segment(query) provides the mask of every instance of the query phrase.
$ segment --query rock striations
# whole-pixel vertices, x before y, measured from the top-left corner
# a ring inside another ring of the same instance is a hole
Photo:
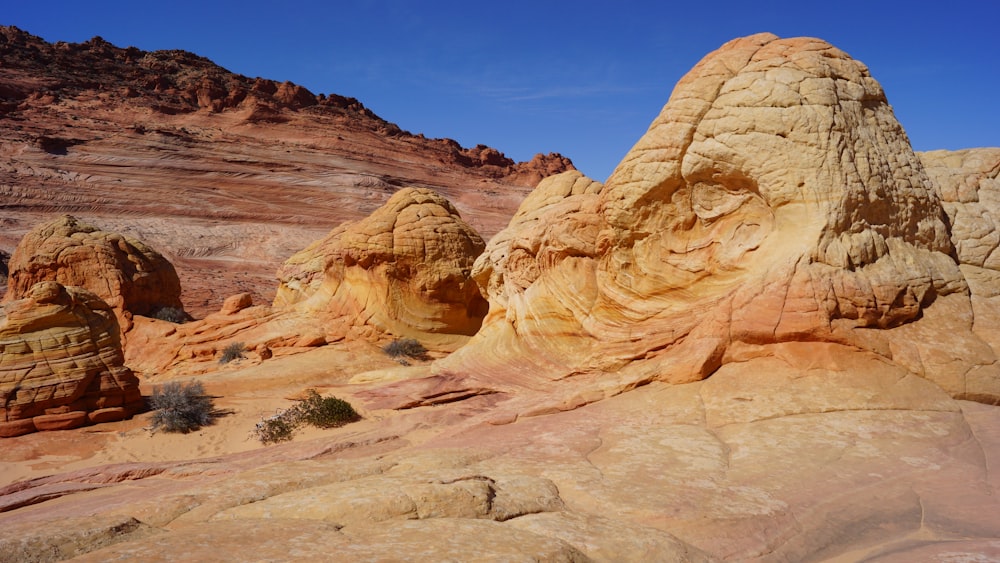
[[[440,195],[425,189],[404,188],[393,195],[387,203],[363,220],[342,225],[320,240],[290,258],[278,272],[280,283],[274,305],[325,318],[327,327],[341,325],[343,335],[352,332],[367,336],[386,334],[428,341],[473,336],[478,330],[488,307],[471,275],[473,263],[485,246],[480,236],[462,220],[454,206]]]
[[[180,281],[173,265],[158,252],[140,241],[126,235],[105,231],[83,223],[71,216],[65,215],[51,222],[38,226],[26,235],[12,254],[8,266],[9,272],[5,302],[23,298],[35,284],[41,281],[55,281],[67,286],[82,287],[92,292],[109,304],[124,322],[130,322],[131,315],[151,316],[165,308],[182,309]]]
[[[104,422],[123,419],[142,407],[138,380],[123,363],[118,322],[112,309],[96,295],[82,288],[64,286],[54,281],[43,281],[33,285],[21,299],[5,302],[0,323],[0,392],[4,404],[0,408],[0,436],[14,436],[35,431],[73,428],[94,422]]]
[[[820,39],[783,39],[764,34],[732,41],[708,56],[680,81],[664,109],[602,187],[569,173],[540,185],[506,230],[492,240],[473,273],[488,290],[492,310],[476,339],[439,366],[439,374],[475,373],[499,386],[521,383],[525,372],[556,380],[571,374],[613,373],[618,390],[653,380],[681,383],[703,379],[726,363],[768,353],[765,346],[788,341],[830,342],[877,353],[933,380],[955,396],[1000,401],[1000,385],[993,351],[972,331],[968,286],[956,262],[946,216],[934,185],[909,144],[880,87],[864,65]],[[932,306],[962,319],[951,328],[948,347],[962,339],[974,352],[960,358],[941,349],[942,358],[923,357],[911,346],[912,330],[892,330],[922,318]]]
[[[59,213],[70,213],[88,222],[114,225],[116,230],[149,243],[169,257],[181,273],[185,305],[197,317],[217,310],[225,297],[248,291],[258,303],[274,299],[273,273],[286,258],[341,223],[366,217],[402,186],[431,188],[449,199],[479,232],[490,237],[509,221],[509,214],[542,177],[572,168],[572,162],[558,154],[541,154],[518,164],[496,149],[480,145],[467,149],[451,139],[432,139],[410,133],[381,118],[352,97],[311,93],[301,85],[233,74],[202,57],[179,50],[147,52],[136,48],[119,48],[97,37],[81,44],[48,43],[17,28],[0,26],[0,204],[5,210],[0,249],[9,251],[29,229]]]

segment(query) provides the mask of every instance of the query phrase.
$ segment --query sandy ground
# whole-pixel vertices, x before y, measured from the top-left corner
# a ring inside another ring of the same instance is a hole
[[[40,432],[0,441],[0,486],[14,482],[89,467],[122,462],[184,460],[212,457],[266,447],[251,435],[257,421],[295,404],[294,399],[307,389],[314,388],[323,396],[340,396],[350,378],[358,373],[400,366],[373,345],[361,342],[340,342],[299,354],[274,358],[263,363],[241,360],[197,377],[204,385],[220,414],[211,425],[189,434],[168,433],[151,429],[152,412],[142,413],[128,420],[102,424],[66,431]],[[296,441],[320,437],[328,430],[304,427],[294,436]],[[166,380],[147,380],[142,383],[143,396],[149,396],[155,386]],[[174,379],[183,381],[191,379],[182,375]]]

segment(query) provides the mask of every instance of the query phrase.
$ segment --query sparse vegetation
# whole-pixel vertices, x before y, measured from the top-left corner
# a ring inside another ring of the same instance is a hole
[[[427,353],[427,349],[417,340],[410,338],[402,338],[393,341],[383,347],[383,351],[392,358],[400,358],[407,357],[417,359],[422,359],[426,357]]]
[[[289,415],[290,409],[288,410],[280,411],[276,414],[264,419],[257,423],[252,433],[256,439],[266,445],[278,443],[292,440],[294,433],[301,423]]]
[[[212,420],[213,406],[212,398],[206,395],[202,384],[196,380],[185,384],[178,382],[170,382],[155,388],[150,399],[150,407],[155,411],[152,418],[153,429],[161,429],[167,432],[175,432],[188,433],[210,424]]]
[[[330,428],[342,426],[361,418],[347,401],[334,397],[322,397],[313,389],[307,389],[304,399],[299,400],[297,404],[262,420],[257,424],[252,432],[253,436],[265,445],[292,440],[295,431],[305,423],[321,428]]]
[[[245,345],[241,342],[233,342],[225,347],[220,358],[219,363],[226,364],[232,361],[245,358],[244,352],[246,351]]]
[[[342,426],[361,418],[348,402],[335,397],[322,397],[314,389],[310,389],[306,391],[306,397],[293,407],[298,410],[304,422],[320,428],[330,428]]]
[[[173,307],[162,307],[153,314],[153,318],[178,324],[182,324],[190,320],[190,317],[181,308]]]

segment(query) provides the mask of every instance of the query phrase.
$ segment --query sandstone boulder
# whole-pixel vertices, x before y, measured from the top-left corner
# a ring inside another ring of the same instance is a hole
[[[182,308],[180,297],[181,289],[179,279],[173,265],[159,253],[136,239],[116,233],[100,230],[67,214],[48,223],[38,226],[26,235],[10,257],[7,293],[3,301],[8,302],[25,297],[33,286],[40,281],[54,281],[66,286],[82,287],[94,293],[117,311],[120,317],[139,315],[149,316],[164,308]]]
[[[491,240],[473,274],[487,289],[492,309],[480,333],[465,347],[435,367],[441,376],[477,374],[498,389],[527,384],[524,376],[553,380],[575,374],[610,373],[598,387],[613,392],[656,379],[678,383],[703,379],[726,363],[770,353],[765,346],[786,341],[832,342],[879,353],[938,383],[955,396],[1000,401],[1000,381],[994,352],[975,332],[967,282],[954,258],[955,250],[937,188],[912,150],[880,87],[864,65],[822,40],[761,34],[732,41],[704,58],[677,85],[667,105],[603,186],[570,175],[551,182],[582,186],[558,191],[544,182],[509,227]],[[948,322],[937,327],[919,322],[933,305]],[[920,354],[925,341],[936,352]]]
[[[31,286],[24,298],[4,303],[0,320],[0,409],[0,436],[11,436],[41,430],[53,430],[77,427],[88,423],[119,420],[139,409],[142,405],[137,379],[123,363],[118,323],[112,309],[95,294],[77,287],[65,287],[54,281],[44,281]]]
[[[288,260],[278,272],[280,283],[274,303],[275,308],[323,318],[331,335],[354,335],[373,339],[383,334],[416,338],[431,345],[447,345],[462,342],[478,330],[488,307],[471,275],[473,262],[485,247],[481,237],[461,219],[456,209],[446,199],[427,189],[405,188],[395,193],[386,204],[361,221],[346,223]]]

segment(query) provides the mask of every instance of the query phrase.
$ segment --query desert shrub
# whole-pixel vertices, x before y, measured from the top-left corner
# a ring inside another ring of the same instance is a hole
[[[321,428],[330,428],[342,426],[361,418],[348,402],[334,397],[322,397],[313,389],[308,389],[305,393],[305,398],[299,400],[297,404],[260,421],[251,433],[257,439],[265,445],[291,440],[296,430],[305,423]]]
[[[293,413],[289,413],[290,410],[281,411],[270,417],[264,419],[257,423],[252,433],[256,439],[266,445],[276,443],[292,440],[295,430],[299,427],[301,423],[297,416]]]
[[[170,382],[155,388],[150,399],[150,407],[155,411],[152,418],[154,429],[162,429],[168,432],[177,432],[186,433],[198,429],[211,423],[213,408],[213,400],[205,394],[204,387],[200,382],[192,381],[185,385],[179,382]]]
[[[342,426],[361,418],[348,402],[335,397],[322,397],[313,389],[308,389],[306,393],[306,398],[301,400],[294,408],[298,410],[304,422],[320,428],[330,428]]]
[[[246,350],[245,345],[241,342],[233,342],[225,347],[222,352],[219,362],[222,364],[226,364],[237,359],[241,359],[245,358],[244,353]]]
[[[173,307],[162,307],[153,314],[153,318],[178,324],[182,324],[191,319],[181,308]]]
[[[396,358],[407,357],[419,359],[425,357],[427,353],[427,349],[417,340],[410,338],[402,338],[393,341],[383,347],[383,351],[391,357]]]

